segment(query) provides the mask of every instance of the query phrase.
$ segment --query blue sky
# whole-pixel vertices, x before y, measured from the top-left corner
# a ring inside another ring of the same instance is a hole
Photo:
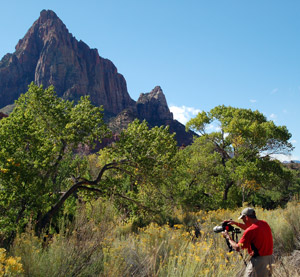
[[[111,60],[126,79],[129,93],[134,100],[138,99],[140,93],[150,92],[157,85],[162,87],[174,116],[184,123],[199,110],[208,111],[214,107],[221,104],[258,110],[278,125],[285,125],[293,135],[291,140],[295,148],[291,156],[282,159],[300,159],[299,105],[300,101],[300,1],[296,0],[283,1],[271,0],[218,0],[150,0],[62,1],[31,1],[1,0],[0,32],[0,59],[7,53],[12,53],[19,39],[23,37],[32,24],[39,16],[41,9],[51,9],[57,14],[76,38],[85,42],[92,48],[97,48],[101,56]]]

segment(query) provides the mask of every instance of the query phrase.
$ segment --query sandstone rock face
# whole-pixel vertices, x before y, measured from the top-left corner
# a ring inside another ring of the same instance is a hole
[[[46,87],[53,84],[58,95],[66,99],[78,100],[83,95],[89,95],[93,104],[97,106],[103,105],[106,112],[115,115],[130,106],[134,105],[134,101],[129,96],[125,79],[117,70],[111,61],[100,57],[96,49],[90,49],[84,42],[76,40],[53,11],[42,10],[39,18],[28,31],[24,38],[19,41],[13,54],[7,54],[0,62],[0,108],[12,103],[22,93],[26,93],[28,84],[33,81],[38,85],[42,85]]]

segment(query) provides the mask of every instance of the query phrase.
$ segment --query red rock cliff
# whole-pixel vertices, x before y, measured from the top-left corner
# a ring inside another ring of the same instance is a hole
[[[113,63],[107,59],[100,57],[96,49],[90,49],[84,42],[76,40],[53,11],[42,10],[39,18],[28,31],[23,39],[19,41],[13,54],[7,54],[0,62],[0,108],[12,103],[22,93],[26,93],[28,84],[33,81],[37,84],[46,87],[53,84],[58,95],[66,99],[78,99],[83,95],[89,95],[93,104],[98,106],[103,105],[106,112],[116,115],[125,108],[134,105],[134,101],[129,96],[125,79],[117,70]]]

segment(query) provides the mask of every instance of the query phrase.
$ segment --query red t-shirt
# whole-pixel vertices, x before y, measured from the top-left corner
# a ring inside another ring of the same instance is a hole
[[[273,240],[272,233],[270,227],[267,222],[266,222],[262,220],[258,220],[258,221],[254,223],[249,227],[246,229],[241,238],[239,241],[239,245],[240,245],[242,249],[247,249],[250,255],[253,256],[255,253],[255,247],[258,251],[259,256],[265,256],[272,255],[273,253]]]

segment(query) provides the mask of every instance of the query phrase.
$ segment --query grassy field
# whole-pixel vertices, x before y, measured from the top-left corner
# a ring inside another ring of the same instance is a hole
[[[36,237],[30,229],[25,233],[17,237],[9,253],[5,253],[3,248],[0,252],[0,276],[122,276],[237,276],[244,270],[244,260],[249,260],[247,253],[228,252],[228,248],[222,235],[212,232],[213,227],[220,224],[224,219],[237,219],[241,210],[221,210],[186,214],[181,211],[173,211],[180,223],[173,226],[152,224],[135,232],[132,231],[132,222],[126,222],[109,203],[98,201],[80,208],[75,222],[67,228],[61,230],[60,234],[46,235],[42,238]],[[265,220],[269,223],[273,232],[275,261],[273,269],[274,276],[300,276],[300,240],[300,203],[292,202],[284,209],[279,208],[271,211],[256,208],[258,218]],[[195,226],[200,232],[199,236],[195,237]]]

